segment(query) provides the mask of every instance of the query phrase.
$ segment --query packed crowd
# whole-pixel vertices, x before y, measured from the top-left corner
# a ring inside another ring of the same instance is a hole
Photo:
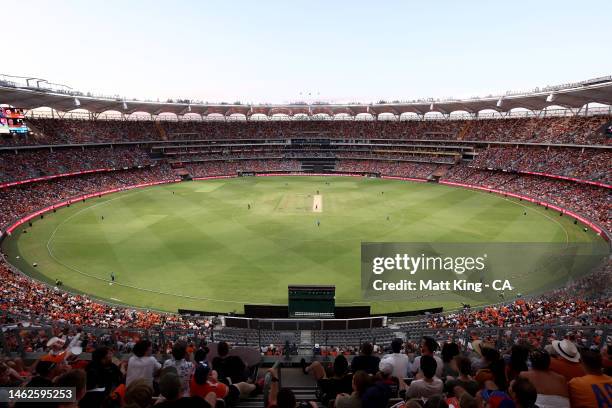
[[[449,328],[463,330],[476,327],[524,327],[563,324],[574,326],[596,326],[603,327],[612,323],[612,300],[610,296],[610,291],[612,287],[612,262],[608,262],[601,270],[549,293],[530,299],[518,299],[509,303],[477,309],[466,308],[459,312],[445,314],[433,315],[427,319],[427,327],[435,329],[444,329]]]
[[[439,169],[449,167],[446,165],[404,162],[384,161],[358,160],[343,160],[338,161],[336,165],[336,171],[350,173],[360,172],[365,173],[376,173],[385,176],[392,176],[412,178],[426,179]]]
[[[612,151],[594,148],[588,149],[534,147],[498,147],[494,146],[480,152],[472,163],[472,167],[504,170],[508,171],[535,172],[562,176],[605,183],[612,186],[612,175],[610,168],[612,161]]]
[[[537,347],[525,342],[518,342],[503,348],[483,339],[473,338],[468,342],[447,341],[427,336],[417,344],[394,339],[387,354],[378,355],[371,343],[363,343],[359,355],[349,361],[342,353],[327,367],[317,360],[308,365],[302,360],[304,374],[313,376],[318,385],[317,398],[328,407],[332,401],[335,407],[386,407],[394,403],[393,408],[515,408],[585,408],[610,406],[612,399],[608,391],[612,385],[612,347],[608,344],[596,344],[589,348],[579,348],[572,336],[546,342]]]
[[[426,336],[415,342],[394,339],[387,350],[367,342],[363,343],[357,355],[335,353],[331,363],[314,355],[309,363],[303,357],[301,364],[303,374],[316,380],[316,400],[299,402],[292,388],[284,387],[278,366],[257,371],[258,362],[247,349],[233,349],[225,341],[216,344],[179,339],[162,350],[145,337],[131,339],[129,348],[118,349],[115,342],[91,341],[85,332],[78,329],[52,333],[53,337],[38,340],[46,346],[44,354],[30,365],[20,358],[0,357],[0,386],[47,387],[71,386],[76,388],[76,400],[73,404],[47,406],[112,407],[233,407],[243,399],[264,392],[266,406],[280,408],[331,406],[342,408],[565,408],[609,407],[612,401],[609,391],[612,386],[612,344],[603,339],[584,346],[576,335],[568,333],[562,337],[543,338],[536,344],[520,340],[500,346],[493,341],[473,335],[465,341]],[[82,359],[83,351],[91,352],[91,360]]]
[[[194,318],[188,319],[172,314],[160,313],[105,304],[93,300],[84,295],[72,294],[51,286],[39,283],[21,274],[2,260],[0,264],[0,276],[2,280],[0,303],[0,317],[3,324],[21,324],[21,321],[46,323],[53,322],[64,324],[87,326],[91,328],[155,329],[164,329],[171,328],[199,330],[208,326],[209,321],[205,319]],[[33,341],[28,341],[29,351],[37,351],[43,346],[35,347]],[[14,318],[21,315],[22,319]]]
[[[301,168],[301,163],[296,160],[239,160],[235,161],[216,161],[192,163],[185,163],[185,169],[194,177],[201,177],[227,175],[234,175],[240,172],[275,172],[273,171],[285,172],[290,171],[299,172]]]
[[[0,207],[2,211],[0,215],[0,227],[4,227],[12,221],[38,210],[75,197],[107,190],[156,181],[176,179],[171,170],[166,164],[153,167],[138,169],[122,170],[99,173],[94,173],[51,180],[30,184],[19,185],[0,189]]]
[[[378,121],[251,121],[247,122],[197,121],[158,122],[148,121],[96,121],[65,119],[30,119],[29,124],[34,130],[32,135],[19,138],[2,138],[2,143],[6,145],[25,144],[52,144],[160,140],[174,139],[178,140],[215,139],[285,139],[305,136],[338,139],[405,139],[509,141],[587,144],[611,144],[610,138],[604,132],[605,126],[611,121],[609,116],[573,116],[567,117],[488,119],[474,120]]]
[[[131,147],[99,147],[94,148],[77,148],[22,150],[13,150],[0,152],[0,183],[17,181],[89,170],[144,166],[154,164],[146,151]]]
[[[75,407],[92,408],[113,407],[146,408],[154,406],[159,408],[180,407],[202,408],[207,407],[231,407],[242,397],[255,392],[261,392],[262,387],[246,381],[249,377],[248,368],[239,356],[229,355],[229,346],[223,342],[215,346],[215,353],[210,353],[206,343],[190,343],[181,340],[174,343],[168,352],[154,349],[153,343],[146,338],[134,341],[128,358],[118,358],[117,349],[110,345],[100,344],[93,347],[88,346],[86,337],[80,332],[62,333],[47,340],[48,352],[30,365],[20,358],[0,358],[0,387],[22,387],[26,390],[33,387],[73,387],[75,392],[73,400],[65,403],[38,403],[33,406],[48,407]],[[8,394],[5,389],[0,388],[0,405],[8,407],[6,400]],[[91,359],[81,358],[85,348],[91,350]],[[28,403],[18,403],[9,407],[32,406]]]
[[[453,166],[445,176],[445,180],[480,186],[529,196],[567,209],[586,216],[603,226],[608,231],[612,231],[611,206],[612,194],[608,188],[539,176],[476,169],[465,165]]]
[[[35,136],[28,136],[25,140],[26,144],[70,144],[101,143],[127,141],[160,140],[160,135],[153,121],[105,121],[45,119],[33,119],[27,123],[34,130]]]

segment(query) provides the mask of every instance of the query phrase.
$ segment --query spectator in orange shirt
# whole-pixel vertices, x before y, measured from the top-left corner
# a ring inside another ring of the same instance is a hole
[[[551,358],[550,370],[564,376],[568,382],[575,377],[580,377],[585,375],[584,369],[580,363],[580,354],[575,344],[569,340],[565,339],[566,340],[552,342],[552,350],[556,353],[556,358]]]
[[[214,393],[218,399],[224,399],[226,405],[232,405],[239,400],[241,395],[246,396],[255,390],[255,385],[244,382],[240,382],[235,384],[227,385],[219,381],[217,371],[211,369],[209,364],[205,362],[198,362],[196,368],[190,383],[190,392],[192,396],[199,396],[204,399],[210,393]]]
[[[572,408],[593,408],[612,407],[612,377],[603,374],[603,369],[602,357],[599,352],[589,350],[582,353],[582,363],[586,372],[585,376],[573,378],[569,383],[570,398]]]

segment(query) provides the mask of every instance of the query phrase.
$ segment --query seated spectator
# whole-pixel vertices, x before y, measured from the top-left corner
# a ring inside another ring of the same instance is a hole
[[[138,379],[144,379],[149,386],[153,387],[153,378],[161,368],[161,364],[152,355],[152,343],[147,340],[141,340],[134,346],[133,355],[129,358],[128,362],[126,378],[126,386],[129,386],[132,381]]]
[[[496,383],[490,380],[486,380],[483,385],[483,389],[479,391],[477,395],[477,399],[479,399],[485,403],[484,407],[491,408],[514,408],[515,404],[509,395],[505,392],[499,389]]]
[[[602,355],[598,352],[589,350],[581,353],[582,362],[586,375],[580,377],[576,377],[569,381],[569,389],[571,404],[572,408],[583,408],[606,407],[612,406],[612,377],[603,374]]]
[[[353,392],[349,395],[345,393],[338,394],[335,401],[335,408],[361,408],[362,404],[361,399],[367,388],[369,387],[371,380],[367,372],[363,370],[355,371],[352,378],[352,386]]]
[[[446,379],[449,378],[455,378],[460,374],[456,365],[455,357],[459,355],[460,352],[458,344],[454,342],[447,342],[443,345],[441,353],[441,357],[443,364],[443,368],[442,373],[440,378]]]
[[[189,384],[194,370],[194,366],[192,362],[187,360],[187,347],[186,343],[180,341],[175,343],[172,349],[172,357],[164,362],[163,367],[175,367],[181,380],[182,388],[181,387],[182,396],[190,396],[189,388]]]
[[[437,369],[437,363],[433,356],[429,355],[423,355],[420,360],[420,369],[424,378],[412,381],[408,389],[406,394],[408,398],[429,398],[441,394],[443,390],[444,385],[441,379],[440,379],[435,376]]]
[[[509,358],[509,362],[506,366],[506,377],[508,381],[511,381],[517,377],[521,372],[528,370],[527,361],[529,357],[529,350],[527,346],[523,344],[514,344],[511,349],[511,353]]]
[[[203,397],[199,396],[184,397],[181,393],[182,384],[180,378],[173,367],[167,367],[164,371],[159,380],[159,386],[161,397],[163,398],[162,402],[155,405],[156,408],[210,408],[216,406],[217,398],[214,392],[207,392]],[[193,391],[193,387],[190,389]]]
[[[140,379],[132,382],[125,392],[124,403],[123,408],[149,408],[152,406],[153,390],[147,383],[144,379]]]
[[[556,357],[551,358],[550,366],[550,370],[564,376],[567,382],[576,377],[580,377],[586,374],[584,369],[580,362],[580,354],[575,344],[569,340],[565,339],[561,341],[556,340],[552,342],[552,350],[554,350]]]
[[[519,374],[519,378],[526,378],[534,385],[537,392],[537,399],[536,403],[539,408],[569,408],[570,406],[568,389],[566,380],[562,375],[555,373],[550,370],[550,355],[545,351],[536,350],[530,354],[531,367],[528,371],[524,371]]]
[[[507,388],[507,381],[505,371],[505,365],[503,359],[501,359],[499,351],[491,347],[483,347],[481,350],[485,364],[485,368],[478,370],[475,377],[478,382],[482,384],[489,380],[494,382],[499,390],[505,391]]]
[[[325,404],[335,399],[337,395],[342,393],[349,394],[352,392],[352,376],[349,372],[349,368],[348,361],[344,355],[340,354],[335,359],[330,373],[327,373],[321,362],[315,361],[303,370],[307,373],[311,373],[313,377],[317,382],[319,391],[318,399]]]
[[[217,356],[212,359],[212,369],[217,372],[221,381],[229,385],[228,377],[231,381],[231,383],[236,383],[245,381],[248,377],[245,375],[246,365],[239,356],[229,356],[228,354],[230,350],[229,344],[223,341],[220,341],[217,346]]]
[[[443,370],[444,364],[441,358],[434,354],[439,348],[438,343],[432,337],[424,336],[421,342],[421,356],[415,358],[411,368],[412,373],[416,376],[420,370],[420,361],[423,356],[432,356],[435,360],[437,364],[436,373],[435,372],[436,377],[441,378]]]
[[[247,397],[251,392],[255,390],[256,386],[245,382],[241,382],[229,385],[229,386],[219,381],[217,370],[212,370],[208,364],[204,363],[198,363],[190,384],[190,391],[192,396],[198,396],[204,399],[210,393],[214,393],[216,398],[224,400],[226,404],[232,405],[238,401],[241,397]]]
[[[111,349],[103,346],[98,348],[93,352],[91,362],[86,366],[87,382],[87,392],[83,400],[83,405],[95,406],[99,404],[110,395],[113,390],[123,383],[123,375],[118,367],[112,361],[113,354]]]
[[[515,380],[513,380],[509,388],[510,394],[515,404],[516,408],[540,408],[536,405],[537,393],[536,389],[532,383],[526,378],[519,377]]]
[[[373,351],[373,347],[372,343],[367,342],[363,343],[359,355],[354,357],[351,362],[351,370],[354,374],[358,371],[362,370],[371,375],[375,374],[378,370],[380,361],[380,358],[372,355]]]
[[[62,408],[77,407],[81,406],[79,403],[84,396],[86,391],[86,373],[80,369],[74,369],[76,370],[71,370],[60,376],[54,382],[55,387],[70,388],[75,388],[75,402],[58,403],[56,408]]]
[[[462,356],[456,356],[454,360],[459,372],[459,376],[455,379],[447,380],[445,386],[448,392],[452,392],[455,387],[460,387],[472,396],[475,397],[480,387],[477,381],[475,381],[471,375],[472,371],[471,365],[471,361],[469,358]]]
[[[48,387],[52,386],[52,380],[54,377],[54,371],[56,364],[52,362],[48,361],[37,361],[35,368],[35,376],[27,383],[26,387]]]
[[[379,364],[379,368],[382,369],[383,363],[388,363],[393,367],[393,371],[391,375],[397,378],[402,379],[407,376],[410,369],[410,364],[408,356],[402,352],[403,339],[395,338],[391,343],[392,354],[384,355]]]

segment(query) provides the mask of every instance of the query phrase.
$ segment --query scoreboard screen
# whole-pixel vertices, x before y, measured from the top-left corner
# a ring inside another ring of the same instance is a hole
[[[288,312],[290,318],[334,318],[335,310],[335,286],[305,285],[292,285],[288,287]]]
[[[9,133],[18,134],[27,134],[29,131],[29,129],[25,123],[24,109],[13,108],[11,107],[0,107],[0,133],[9,134]]]

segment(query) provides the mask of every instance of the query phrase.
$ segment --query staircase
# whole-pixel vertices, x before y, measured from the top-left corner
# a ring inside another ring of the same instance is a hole
[[[311,348],[313,344],[312,339],[312,331],[306,330],[302,330],[300,336],[300,348]]]
[[[465,136],[469,131],[471,129],[472,123],[472,122],[468,120],[464,126],[461,129],[458,134],[456,139],[459,140],[463,140]]]
[[[166,131],[163,127],[159,121],[155,121],[155,126],[159,134],[160,138],[160,140],[168,140],[167,132]]]

